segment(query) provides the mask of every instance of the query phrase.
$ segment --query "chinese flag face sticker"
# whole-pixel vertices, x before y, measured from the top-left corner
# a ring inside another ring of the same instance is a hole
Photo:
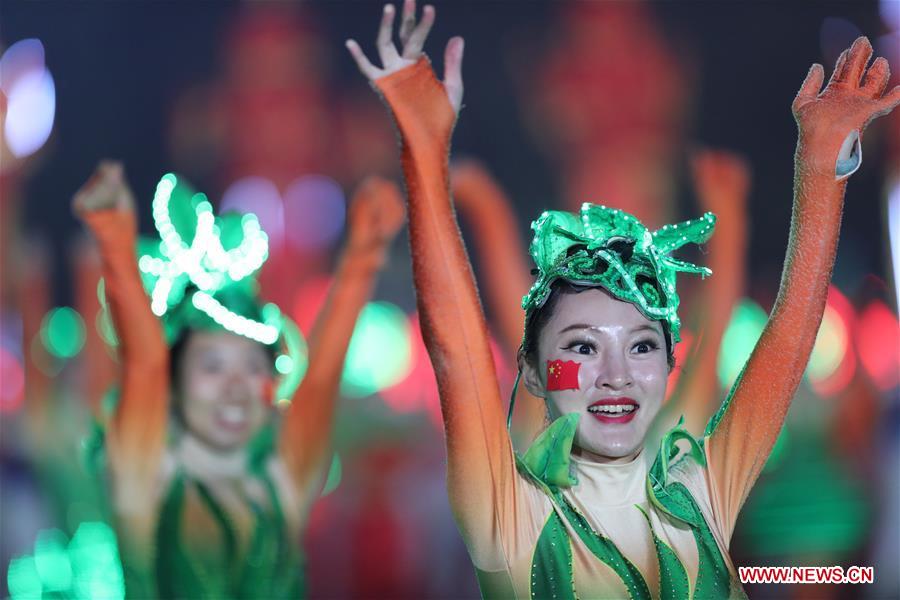
[[[580,363],[573,361],[552,360],[554,361],[547,361],[547,391],[558,391],[579,389],[578,378]]]

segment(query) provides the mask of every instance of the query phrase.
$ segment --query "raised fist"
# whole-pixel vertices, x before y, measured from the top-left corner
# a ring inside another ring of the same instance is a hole
[[[403,199],[397,186],[392,182],[382,178],[373,176],[364,180],[354,194],[348,215],[349,235],[348,247],[352,250],[384,250],[390,245],[405,221],[405,211]]]
[[[92,176],[75,194],[73,200],[73,208],[76,213],[83,213],[108,210],[134,211],[134,196],[125,179],[123,167],[121,163],[113,161],[101,161]]]

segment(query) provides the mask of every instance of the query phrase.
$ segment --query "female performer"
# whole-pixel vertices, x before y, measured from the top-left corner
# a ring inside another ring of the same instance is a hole
[[[545,398],[553,422],[520,459],[513,454],[490,352],[485,323],[448,191],[448,156],[451,132],[462,101],[462,38],[451,38],[445,51],[445,81],[438,81],[421,49],[436,15],[430,5],[416,24],[414,0],[405,0],[400,28],[401,51],[391,41],[395,9],[386,5],[376,43],[383,67],[375,67],[352,39],[346,44],[361,70],[384,96],[399,129],[407,188],[414,275],[424,337],[439,384],[448,446],[448,487],[453,509],[486,597],[629,597],[702,598],[744,595],[727,551],[736,517],[775,440],[814,343],[835,255],[846,179],[860,163],[859,138],[867,123],[900,103],[900,87],[883,96],[889,73],[887,60],[879,58],[867,69],[872,46],[862,37],[841,55],[829,84],[820,92],[825,72],[819,64],[811,68],[792,106],[799,127],[793,212],[787,256],[778,298],[762,337],[729,396],[698,442],[680,427],[666,434],[659,448],[644,449],[646,432],[663,401],[674,342],[679,340],[675,272],[709,273],[668,256],[687,242],[702,243],[712,234],[714,215],[650,232],[629,214],[587,203],[579,215],[547,211],[535,223],[531,252],[538,269],[537,281],[525,298],[526,326],[518,367],[527,387],[535,395]],[[686,453],[675,444],[686,441]]]
[[[76,195],[73,205],[99,242],[104,268],[105,289],[119,341],[121,369],[120,398],[107,426],[105,442],[113,506],[126,568],[127,594],[133,597],[250,598],[291,598],[303,595],[298,543],[312,502],[319,496],[330,459],[331,427],[346,350],[359,312],[368,299],[388,249],[403,220],[403,205],[396,187],[382,180],[370,180],[359,189],[349,213],[349,236],[328,299],[309,340],[309,368],[283,417],[276,449],[259,462],[251,460],[250,441],[276,417],[272,408],[274,339],[260,339],[247,323],[262,321],[258,299],[232,285],[210,295],[188,288],[183,301],[169,311],[172,346],[167,346],[161,323],[152,312],[138,270],[134,201],[119,164],[101,163],[94,175]],[[238,315],[229,322],[215,315]]]

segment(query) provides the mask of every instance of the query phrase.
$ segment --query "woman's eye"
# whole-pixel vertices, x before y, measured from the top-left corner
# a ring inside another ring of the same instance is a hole
[[[634,353],[641,354],[650,352],[658,348],[658,346],[655,342],[651,341],[642,341],[635,344],[633,349]]]
[[[566,349],[582,355],[588,355],[594,353],[595,348],[593,344],[586,342],[575,342],[567,347]]]

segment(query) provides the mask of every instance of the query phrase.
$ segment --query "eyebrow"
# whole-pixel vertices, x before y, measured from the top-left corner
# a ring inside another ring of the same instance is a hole
[[[557,333],[562,334],[574,330],[590,329],[594,327],[593,325],[578,323],[567,326]],[[636,327],[631,330],[630,333],[634,333],[646,330],[647,331],[662,335],[662,333],[655,327],[648,324],[644,324]]]
[[[590,329],[593,325],[584,324],[578,323],[580,324],[573,324],[566,327],[557,333],[562,334],[572,330]]]
[[[641,325],[631,330],[631,333],[635,333],[637,332],[646,330],[657,334],[662,335],[659,329],[651,325]]]

